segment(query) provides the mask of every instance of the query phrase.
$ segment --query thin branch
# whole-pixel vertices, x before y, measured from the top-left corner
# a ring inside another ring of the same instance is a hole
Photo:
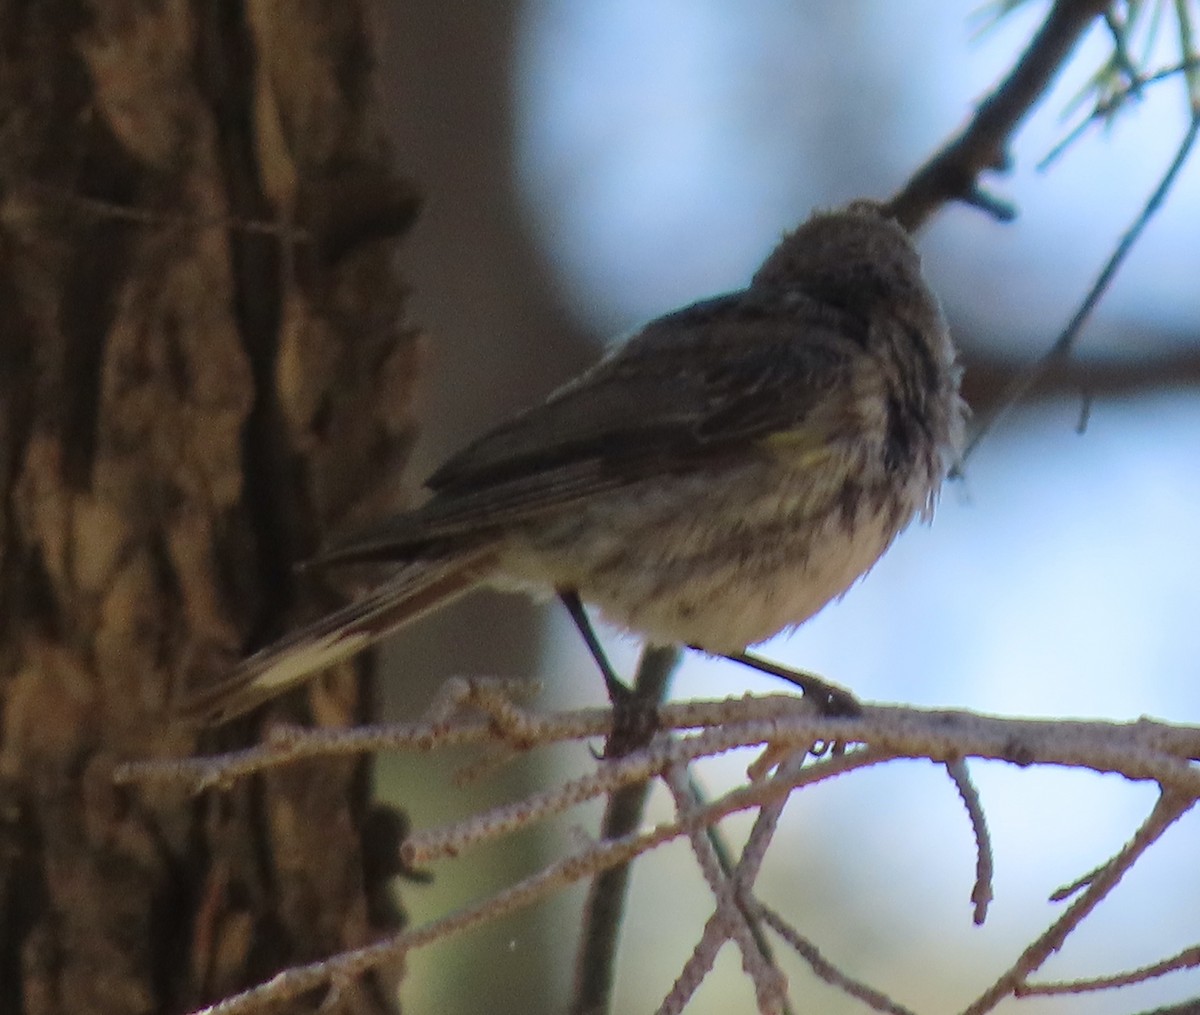
[[[1132,98],[1140,98],[1147,86],[1165,81],[1181,74],[1186,75],[1200,68],[1200,59],[1191,58],[1141,77],[1097,102],[1090,113],[1064,136],[1037,164],[1036,168],[1043,172],[1055,161],[1091,126],[1098,121],[1108,119]]]
[[[300,996],[332,982],[350,980],[375,967],[392,961],[408,952],[505,915],[615,865],[623,864],[668,842],[715,823],[729,814],[788,796],[796,784],[796,779],[773,779],[762,785],[741,787],[673,822],[661,824],[647,832],[600,843],[549,865],[541,871],[480,902],[371,945],[279,973],[273,979],[201,1010],[195,1015],[243,1015]],[[887,755],[862,750],[857,758],[837,757],[822,763],[826,777],[889,759]]]
[[[1071,756],[1080,745],[1071,743],[1070,730],[1088,726],[1106,731],[1094,739],[1123,755],[1132,767],[1154,768],[1159,762],[1147,756],[1147,743],[1194,754],[1197,732],[1142,720],[1131,724],[1077,724],[1023,720],[992,720],[963,713],[910,714],[916,710],[902,710],[909,721],[924,720],[927,724],[922,734],[900,733],[904,723],[891,723],[891,737],[880,737],[881,746],[830,756],[795,771],[784,768],[774,776],[733,790],[719,799],[645,833],[596,844],[551,866],[489,899],[372,946],[280,974],[274,980],[208,1009],[214,1015],[251,1011],[271,1003],[292,998],[330,982],[352,978],[407,951],[497,917],[612,866],[622,864],[670,840],[710,826],[733,812],[784,800],[796,788],[895,757],[894,741],[927,741],[931,747],[944,747],[944,728],[960,723],[989,729],[1009,758],[1027,764],[1038,756],[1028,750],[1052,746]],[[1187,796],[1167,792],[1132,842],[1097,876],[1069,911],[1027,951],[1009,973],[970,1011],[982,1012],[1010,993],[1034,970],[1177,817],[1191,806],[1200,785]],[[869,726],[886,710],[866,705],[862,720],[819,720],[793,714],[787,718],[791,724],[808,725],[807,737],[850,740],[849,728]],[[755,728],[758,742],[771,740],[781,724],[756,720],[746,726]],[[723,743],[729,730],[716,728],[693,738]],[[602,761],[606,769],[634,760]],[[894,1004],[879,1011],[905,1012]],[[831,730],[840,725],[846,732],[831,735]],[[733,700],[723,705],[758,704]],[[767,921],[781,933],[776,920]]]
[[[891,1015],[915,1015],[912,1011],[882,993],[856,980],[844,973],[823,957],[815,945],[793,928],[774,911],[757,901],[748,902],[750,909],[780,936],[799,956],[805,960],[820,979],[864,1003],[874,1010]]]
[[[618,938],[627,898],[630,867],[625,864],[612,867],[597,875],[590,887],[583,914],[583,928],[575,970],[575,982],[571,1011],[577,1015],[600,1015],[611,1010]],[[633,686],[631,708],[657,708],[664,700],[672,675],[682,656],[677,648],[647,648],[643,652]],[[635,831],[641,824],[651,783],[646,780],[622,786],[609,796],[601,828],[601,840],[619,839]],[[654,729],[646,726],[646,742],[625,744],[630,749],[647,746]]]
[[[1176,16],[1179,29],[1180,50],[1185,64],[1192,64],[1185,71],[1188,87],[1190,108],[1193,116],[1200,116],[1200,69],[1195,64],[1195,57],[1197,52],[1195,27],[1193,23],[1193,13],[1187,0],[1175,0]]]
[[[561,784],[556,789],[536,794],[447,825],[414,832],[403,844],[402,855],[407,866],[419,867],[439,858],[456,856],[468,848],[514,832],[540,820],[617,789],[621,785],[644,780],[664,772],[667,768],[742,747],[742,731],[735,728],[715,730],[683,740],[656,745],[624,758],[606,761],[593,773]],[[714,822],[735,811],[755,807],[799,788],[862,767],[877,764],[896,756],[889,750],[869,748],[821,760],[786,780],[782,774],[741,787],[696,810],[695,814],[710,814]]]
[[[1071,355],[1083,327],[1138,239],[1167,196],[1193,147],[1200,128],[1200,113],[1191,120],[1187,131],[1170,165],[1138,216],[1123,236],[1095,282],[1069,322],[1045,354],[1031,369],[1015,378],[994,409],[982,420],[962,456],[963,463],[967,460],[982,440],[1008,411],[1022,399],[1050,368]]]
[[[944,762],[969,756],[1022,764],[1049,764],[1120,774],[1132,780],[1148,780],[1186,794],[1200,794],[1200,771],[1188,762],[1200,759],[1200,729],[1142,718],[1132,722],[1010,718],[985,715],[959,710],[937,710],[864,703],[859,718],[821,717],[799,697],[784,694],[668,704],[659,709],[662,729],[703,731],[674,744],[655,747],[632,757],[609,762],[604,767],[607,780],[598,793],[662,770],[668,764],[742,747],[771,744],[771,751],[805,751],[817,741],[879,745],[894,755]],[[308,757],[321,752],[315,749],[332,740],[339,753],[348,741],[361,751],[392,747],[426,750],[450,744],[503,742],[507,732],[489,721],[470,717],[343,731],[341,737],[292,733]],[[611,719],[606,710],[587,709],[542,715],[520,711],[521,747],[526,748],[605,734]],[[244,755],[239,751],[228,766],[221,757],[143,762],[118,766],[120,781],[213,781],[213,771],[229,772]]]
[[[786,978],[768,955],[761,950],[756,939],[754,922],[749,919],[738,898],[738,889],[749,892],[758,873],[759,862],[739,863],[731,872],[722,863],[705,827],[695,831],[689,836],[694,854],[716,902],[714,917],[723,924],[725,938],[735,941],[743,956],[743,967],[754,984],[760,1009],[765,1012],[781,1011],[786,1003]],[[667,772],[667,782],[682,816],[703,805],[703,801],[697,801],[685,768],[679,766]],[[777,817],[786,802],[786,797],[772,801],[760,811],[759,818],[766,809],[773,813],[768,823],[773,830],[777,824]],[[797,774],[801,765],[797,764],[792,774]]]
[[[756,878],[787,800],[783,799],[762,806],[741,854],[741,859],[735,862],[730,849],[719,826],[711,826],[706,830],[715,855],[723,873],[741,885],[749,886]],[[759,919],[744,906],[743,894],[740,890],[737,894],[737,904],[749,926],[756,947],[765,960],[773,966],[776,962],[774,950]],[[707,797],[690,768],[688,774],[690,788],[693,799],[699,804],[707,803]],[[808,752],[793,750],[790,758],[782,764],[796,773],[805,764]],[[795,1015],[789,998],[784,998],[783,1015]]]
[[[415,722],[374,724],[348,729],[319,729],[286,725],[271,727],[264,742],[249,748],[208,756],[132,761],[116,765],[112,777],[117,784],[165,782],[190,782],[197,793],[212,787],[227,787],[240,778],[309,758],[403,750],[427,752],[448,747],[503,742],[520,747],[605,736],[611,728],[612,714],[606,707],[537,715],[518,708],[512,700],[528,690],[528,683],[490,678],[451,678],[425,719]],[[483,717],[463,713],[480,709]]]
[[[745,907],[740,903],[735,885],[741,885],[744,877],[747,892],[756,871],[741,871],[738,864],[731,872],[722,864],[708,834],[708,827],[695,828],[689,835],[694,855],[716,903],[715,911],[706,923],[700,939],[681,975],[659,1009],[659,1015],[675,1015],[683,1010],[691,995],[712,966],[719,950],[726,940],[733,941],[742,953],[744,970],[754,985],[758,1010],[766,1015],[782,1012],[786,1006],[787,980],[769,956],[760,949],[751,920],[747,918]],[[666,772],[664,778],[673,796],[678,813],[683,817],[702,807],[696,800],[685,766],[676,766]],[[783,801],[776,801],[771,806],[777,808]]]
[[[1110,6],[1104,13],[1103,17],[1113,42],[1113,60],[1115,65],[1125,76],[1131,88],[1140,89],[1141,75],[1128,47],[1128,23],[1119,23],[1114,9]],[[1138,90],[1133,94],[1141,94]]]
[[[1082,875],[1073,881],[1056,889],[1049,897],[1050,902],[1062,902],[1084,889],[1108,864],[1112,862],[1112,857],[1102,864]]]
[[[1019,994],[1026,983],[1027,977],[1042,965],[1050,955],[1061,948],[1067,937],[1081,922],[1111,891],[1124,875],[1145,852],[1174,822],[1195,804],[1196,798],[1163,792],[1151,813],[1128,844],[1104,868],[1097,872],[1080,895],[1048,929],[1029,945],[1013,965],[986,991],[964,1011],[963,1015],[979,1015],[992,1010],[1007,997]]]
[[[965,761],[958,759],[946,763],[946,769],[957,790],[969,816],[976,844],[976,875],[970,899],[975,905],[973,920],[976,925],[982,925],[985,921],[988,907],[993,899],[993,879],[994,867],[992,850],[986,820],[978,793],[970,777]]]
[[[721,930],[718,915],[714,913],[706,922],[699,939],[654,1015],[676,1015],[686,1007],[715,963],[716,952],[723,944],[726,939]]]
[[[408,930],[373,944],[306,965],[293,967],[278,974],[269,981],[232,996],[199,1011],[194,1015],[243,1015],[291,1000],[332,983],[351,980],[378,966],[391,962],[410,951],[503,916],[611,866],[624,863],[649,849],[684,833],[684,829],[672,825],[660,827],[644,835],[627,837],[600,845],[550,865],[537,873],[478,903],[463,908],[420,927]]]
[[[746,897],[758,875],[765,858],[766,852],[773,839],[788,798],[782,798],[766,804],[760,809],[735,870],[718,828],[710,828],[710,837],[720,865],[737,887],[736,901],[750,929],[755,945],[768,963],[776,965],[774,950],[765,932],[762,919],[745,904]],[[806,753],[796,752],[781,763],[779,774],[786,778],[795,777],[806,762]],[[784,1015],[792,1015],[793,1011],[790,998],[784,997]]]
[[[1089,392],[1094,400],[1133,397],[1161,392],[1200,390],[1200,349],[1183,349],[1168,351],[1170,345],[1177,342],[1180,336],[1169,334],[1148,334],[1143,331],[1140,335],[1140,353],[1136,358],[1069,360],[1052,367],[1034,391],[1026,397],[1026,405],[1036,399],[1056,399],[1073,396],[1082,390]],[[964,378],[963,395],[979,414],[989,414],[1017,376],[1029,371],[1029,363],[1002,359],[973,348],[965,352],[971,368]],[[1161,356],[1148,351],[1157,348],[1164,350]]]
[[[1171,957],[1143,967],[1123,973],[1092,979],[1024,985],[1019,990],[1019,996],[1076,994],[1110,989],[1137,984],[1178,971],[1200,966],[1200,947],[1192,946]]]
[[[1057,0],[1034,38],[1006,79],[982,102],[967,127],[927,162],[889,203],[889,211],[910,232],[918,230],[942,204],[956,199],[987,208],[994,214],[1004,214],[1003,207],[980,192],[979,179],[984,171],[1003,168],[1007,162],[1006,152],[1011,136],[1063,67],[1069,55],[1094,20],[1106,10],[1109,0]]]
[[[1125,847],[1102,863],[1088,871],[1073,881],[1055,890],[1049,897],[1049,901],[1057,903],[1062,902],[1081,891],[1092,883],[1098,878],[1104,875],[1107,870],[1117,863]]]

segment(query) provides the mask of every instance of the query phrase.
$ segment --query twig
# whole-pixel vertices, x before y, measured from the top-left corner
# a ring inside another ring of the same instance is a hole
[[[1132,97],[1141,98],[1146,87],[1169,79],[1180,74],[1186,75],[1200,67],[1200,60],[1191,58],[1139,78],[1128,86],[1117,90],[1095,105],[1090,113],[1047,152],[1036,165],[1037,170],[1044,171],[1065,152],[1067,148],[1081,136],[1083,132],[1095,122],[1106,118],[1115,112]]]
[[[650,849],[685,833],[685,829],[669,824],[642,835],[633,835],[595,846],[577,855],[563,859],[495,895],[426,924],[365,947],[348,951],[320,961],[287,969],[268,981],[201,1010],[194,1015],[240,1015],[293,999],[337,980],[348,980],[411,951],[512,912],[608,867],[624,863]]]
[[[735,870],[718,828],[710,828],[710,839],[722,868],[736,885],[736,901],[749,927],[755,944],[766,961],[775,965],[774,950],[765,932],[761,918],[745,904],[745,899],[758,875],[788,798],[783,798],[766,804],[760,809]],[[806,754],[797,752],[782,763],[779,774],[786,779],[797,774],[806,762]],[[792,1015],[793,1009],[789,998],[785,996],[783,1000],[784,1015]]]
[[[623,785],[643,781],[675,765],[687,764],[701,757],[709,757],[743,746],[744,730],[735,725],[728,729],[716,729],[684,739],[656,744],[621,759],[605,761],[594,773],[561,784],[556,789],[536,794],[444,826],[415,832],[403,844],[402,853],[406,866],[419,867],[439,858],[456,856],[468,848],[515,831],[591,799],[610,793]],[[694,813],[711,813],[714,822],[730,813],[758,805],[800,787],[895,757],[891,751],[870,748],[818,761],[786,780],[781,775],[734,790]]]
[[[1085,434],[1090,423],[1091,415],[1094,405],[1095,397],[1094,393],[1089,389],[1082,389],[1080,397],[1080,406],[1079,415],[1077,419],[1075,430],[1078,435]]]
[[[550,713],[530,713],[515,707],[511,698],[528,684],[493,678],[452,678],[426,719],[413,723],[384,723],[345,729],[315,729],[287,725],[272,728],[266,742],[246,749],[209,756],[145,760],[120,763],[113,768],[113,780],[119,784],[166,782],[191,783],[196,791],[230,784],[237,779],[311,757],[371,753],[389,750],[427,751],[453,746],[512,741],[519,747],[542,746],[557,742],[607,736],[613,721],[609,708],[592,708]],[[746,696],[733,705],[728,701],[692,701],[661,710],[663,727],[677,729],[722,726],[733,720],[741,721],[812,712],[811,706],[795,695]],[[486,719],[461,714],[465,707],[484,709]],[[493,707],[499,693],[508,695],[503,712]]]
[[[984,812],[976,789],[972,782],[965,761],[960,759],[947,762],[946,769],[957,790],[969,816],[976,844],[976,875],[970,899],[975,905],[973,920],[976,925],[982,925],[985,921],[988,907],[993,898],[993,879],[994,867],[992,850]]]
[[[982,440],[1011,408],[1020,401],[1051,367],[1070,356],[1084,325],[1153,215],[1157,212],[1174,183],[1194,145],[1200,126],[1200,113],[1191,118],[1187,131],[1170,165],[1138,216],[1122,237],[1113,253],[1070,321],[1044,355],[1027,371],[1017,376],[1004,392],[995,407],[980,423],[962,456],[963,463],[969,458]]]
[[[550,867],[492,899],[375,946],[290,972],[214,1010],[220,1012],[245,1011],[260,1003],[304,993],[335,976],[353,976],[378,962],[494,917],[638,855],[676,837],[711,826],[735,811],[779,805],[797,788],[901,756],[926,757],[942,763],[969,756],[1003,759],[1019,764],[1056,763],[1156,781],[1166,788],[1159,806],[1131,844],[1091,879],[1087,889],[1065,917],[1032,946],[1005,979],[998,996],[1007,996],[1060,942],[1174,818],[1200,794],[1200,769],[1188,760],[1200,754],[1200,731],[1146,720],[1124,723],[1003,719],[960,712],[866,705],[856,719],[822,717],[787,695],[663,706],[660,714],[664,727],[701,730],[668,746],[653,744],[632,757],[600,762],[588,786],[604,793],[630,779],[738,746],[792,744],[798,754],[818,740],[867,745],[800,766],[784,763],[775,774],[737,788],[714,801],[646,833],[597,844]],[[525,736],[541,737],[541,725],[555,732],[587,726],[572,712],[543,717],[519,710],[513,725]],[[551,794],[555,808],[581,797],[579,780]],[[464,843],[462,827],[433,834],[453,852]],[[443,734],[453,739],[455,722],[466,722],[473,736],[478,734],[478,718],[443,718]],[[759,845],[742,857],[749,874],[757,868]],[[410,839],[402,851],[409,867],[417,862]],[[542,813],[526,801],[515,809]],[[492,724],[491,736],[503,739],[505,732]],[[500,815],[513,827],[511,807]],[[419,724],[422,744],[429,724]]]
[[[760,810],[738,861],[734,861],[731,851],[719,826],[710,826],[706,831],[721,870],[730,879],[736,878],[738,884],[750,884],[757,876],[786,801],[783,799],[766,804]],[[738,892],[737,902],[750,929],[757,949],[768,963],[775,964],[774,950],[759,919],[743,905],[743,894]],[[690,789],[694,800],[701,804],[707,803],[707,797],[690,768],[688,774]],[[794,751],[790,760],[783,763],[797,770],[806,762],[807,752]],[[783,998],[783,1015],[794,1015],[794,1010],[788,997]]]
[[[121,763],[114,768],[113,779],[118,784],[165,782],[190,782],[196,792],[230,785],[237,779],[307,758],[399,750],[425,752],[452,746],[495,743],[498,739],[520,748],[534,741],[540,745],[607,735],[611,725],[611,710],[598,708],[535,715],[517,707],[512,699],[528,689],[527,683],[491,678],[451,678],[423,721],[377,724],[345,729],[319,729],[286,725],[271,727],[265,741],[252,747],[211,756],[147,760]],[[463,713],[474,708],[484,712],[484,717]]]
[[[912,1011],[896,1002],[883,993],[856,980],[844,973],[823,957],[815,945],[793,928],[774,911],[757,901],[747,903],[749,908],[786,941],[789,946],[806,961],[820,979],[838,988],[877,1011],[892,1015],[915,1015]]]
[[[1056,889],[1049,897],[1050,902],[1060,902],[1064,901],[1084,888],[1111,862],[1111,859],[1087,872],[1071,882]]]
[[[1134,95],[1140,96],[1141,76],[1134,60],[1129,52],[1127,32],[1128,23],[1119,23],[1115,12],[1111,6],[1104,13],[1103,17],[1113,42],[1113,57],[1115,64],[1125,76]]]
[[[552,864],[494,896],[416,928],[359,949],[352,950],[315,963],[294,967],[276,975],[273,979],[202,1010],[196,1015],[240,1015],[305,994],[337,979],[349,979],[411,951],[483,923],[498,918],[612,866],[625,863],[676,838],[719,821],[729,814],[786,796],[796,784],[794,779],[770,779],[764,784],[738,789],[674,822],[661,824],[650,831],[596,844]],[[856,759],[841,757],[822,762],[828,776],[887,759],[885,755],[862,751]]]
[[[1174,956],[1134,970],[1105,977],[1082,980],[1023,985],[1019,991],[1020,996],[1073,994],[1110,989],[1141,983],[1177,971],[1200,966],[1200,947],[1194,946],[1183,950]]]
[[[1080,923],[1111,891],[1123,876],[1144,853],[1174,822],[1195,804],[1196,799],[1163,791],[1151,813],[1128,844],[1103,868],[1093,876],[1081,894],[1047,930],[1028,946],[1014,964],[986,991],[964,1011],[963,1015],[979,1015],[992,1010],[1006,997],[1019,994],[1029,975],[1041,966],[1050,955],[1061,947],[1069,935]]]
[[[786,1005],[787,981],[770,956],[763,953],[756,938],[753,924],[739,898],[739,891],[749,892],[758,869],[757,864],[748,865],[744,871],[740,863],[730,871],[721,861],[708,834],[708,827],[693,830],[689,836],[694,854],[716,903],[715,911],[706,924],[700,940],[682,975],[660,1008],[659,1015],[673,1015],[682,1011],[695,987],[712,966],[718,950],[726,940],[732,940],[742,953],[744,970],[754,985],[759,1011],[765,1015],[782,1012]],[[664,775],[680,816],[690,813],[698,805],[686,769],[677,765]],[[778,800],[768,805],[776,816],[782,806],[782,801]],[[686,994],[678,989],[684,983],[688,988]],[[696,973],[688,971],[694,965]]]
[[[1006,163],[1006,148],[1013,132],[1053,81],[1067,57],[1092,22],[1107,8],[1109,0],[1057,0],[1035,37],[1005,80],[981,103],[967,127],[926,163],[888,204],[889,211],[909,232],[919,229],[942,204],[952,200],[967,201],[1002,217],[1007,213],[1001,204],[981,192],[978,180],[983,171],[1002,168]]]
[[[1185,63],[1193,63],[1185,71],[1189,96],[1189,105],[1193,115],[1200,115],[1200,69],[1195,64],[1194,58],[1197,51],[1195,29],[1193,22],[1194,13],[1189,6],[1189,0],[1176,0],[1175,5],[1177,21],[1179,27],[1180,47]]]
[[[1124,398],[1172,390],[1200,390],[1200,349],[1149,357],[1137,353],[1134,357],[1109,361],[1072,359],[1063,363],[1045,377],[1031,397],[1042,399],[1053,399],[1086,390],[1095,401],[1104,398]],[[970,353],[970,369],[964,378],[964,396],[978,412],[985,413],[998,402],[1000,393],[1007,389],[1013,377],[1025,371],[1028,366],[984,354],[979,355]],[[1143,333],[1140,348],[1152,348],[1156,335]]]

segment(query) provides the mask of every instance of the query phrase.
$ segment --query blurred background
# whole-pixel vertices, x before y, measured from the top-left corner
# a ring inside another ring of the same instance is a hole
[[[1050,5],[1034,2],[989,31],[975,0],[741,0],[533,0],[495,5],[412,0],[386,6],[381,82],[401,168],[420,184],[427,206],[403,256],[415,319],[432,338],[413,486],[446,454],[593,361],[613,337],[668,309],[742,286],[781,235],[816,207],[891,194],[945,140],[1011,65]],[[1200,722],[1200,327],[1200,160],[1189,166],[1084,333],[1076,360],[1003,420],[945,494],[932,527],[913,527],[864,581],[802,629],[763,647],[764,655],[825,674],[867,698],[1015,714]],[[1152,807],[1154,790],[1110,777],[973,764],[995,842],[997,900],[983,929],[970,924],[974,844],[954,788],[932,765],[911,762],[825,784],[794,798],[760,883],[765,897],[840,966],[924,1014],[958,1011],[1060,912],[1046,896],[1112,855]],[[948,207],[919,241],[964,358],[969,399],[978,407],[1052,343],[1169,162],[1187,124],[1181,84],[1159,83],[1110,132],[1092,129],[1044,173],[1036,165],[1071,127],[1065,109],[1110,49],[1097,30],[1016,139],[1011,175],[990,182],[1021,211],[1007,226],[965,207]],[[388,647],[385,693],[392,716],[417,716],[447,675],[537,676],[548,708],[601,701],[602,685],[563,616],[520,599],[480,594],[426,621]],[[578,892],[414,957],[402,1000],[414,1011],[513,1013],[565,1011],[582,894]],[[1193,876],[1200,817],[1186,816],[1046,968],[1042,979],[1099,975],[1155,961],[1197,940],[1200,882]],[[684,846],[639,861],[624,935],[616,1011],[654,1011],[698,936],[712,903]],[[581,750],[534,758],[464,791],[450,784],[456,758],[382,758],[380,785],[425,826],[582,770],[590,760]],[[530,836],[438,866],[433,886],[403,888],[417,923],[504,886],[559,852],[598,816],[591,810]],[[1132,1012],[1200,992],[1200,977],[1186,975],[1108,995],[1008,1003],[1003,1012]],[[780,689],[731,664],[689,658],[674,682],[677,696],[718,696]],[[731,945],[695,1002],[694,1012],[752,1011],[753,996]],[[862,1011],[817,983],[799,962],[785,961],[799,1012]],[[703,771],[713,792],[743,777],[747,757],[729,757]],[[630,672],[638,645],[609,630],[612,658]],[[1096,395],[1081,435],[1081,388]],[[650,820],[669,817],[665,799],[655,796]],[[735,841],[748,824],[727,823]]]

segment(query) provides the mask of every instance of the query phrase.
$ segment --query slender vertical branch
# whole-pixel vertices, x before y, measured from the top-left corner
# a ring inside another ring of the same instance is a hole
[[[603,870],[592,880],[585,906],[582,935],[576,965],[576,978],[571,1009],[572,1015],[598,1015],[611,1010],[619,932],[627,901],[630,866],[626,863]],[[680,660],[680,651],[675,648],[649,648],[643,653],[633,687],[631,707],[654,708],[665,698],[670,679]],[[620,788],[609,797],[601,827],[601,837],[605,840],[619,839],[634,832],[641,822],[652,782],[648,780]]]
[[[1153,216],[1161,207],[1175,183],[1195,144],[1200,128],[1200,112],[1193,118],[1170,164],[1140,212],[1123,236],[1071,319],[1046,352],[1032,367],[1013,378],[990,413],[982,419],[963,454],[964,463],[1005,414],[1024,398],[1042,377],[1072,354],[1084,326]]]

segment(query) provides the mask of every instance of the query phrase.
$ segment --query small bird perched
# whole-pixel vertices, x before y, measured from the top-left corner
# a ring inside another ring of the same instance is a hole
[[[860,200],[841,210],[816,214],[779,243],[744,290],[705,300],[652,321],[544,402],[492,430],[452,458],[427,480],[431,498],[321,555],[311,566],[379,565],[388,576],[363,597],[252,655],[186,710],[209,721],[240,713],[478,585],[562,595],[597,606],[608,620],[655,643],[687,645],[730,656],[808,619],[865,573],[916,515],[928,516],[960,443],[965,415],[953,345],[936,299],[922,279],[919,258],[906,232],[876,204]]]

